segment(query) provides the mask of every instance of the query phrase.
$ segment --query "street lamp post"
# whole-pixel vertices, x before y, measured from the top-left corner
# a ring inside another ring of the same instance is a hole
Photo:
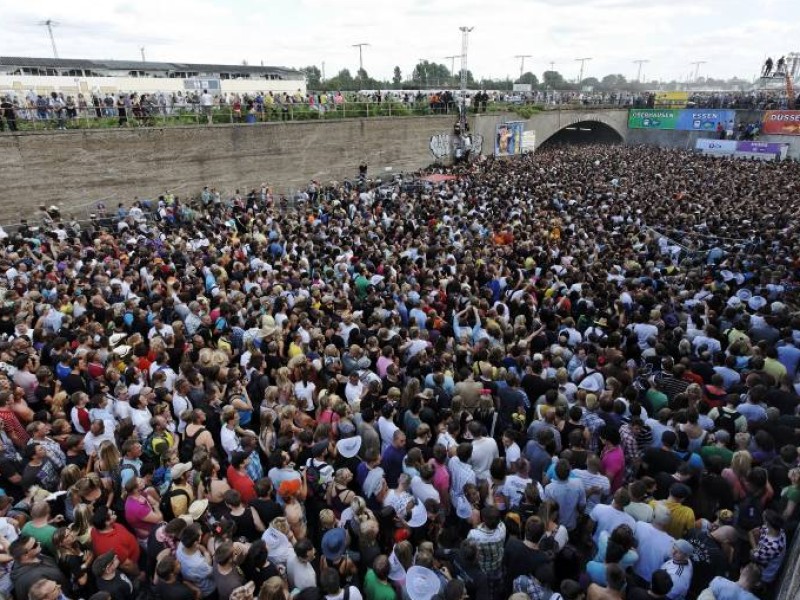
[[[516,58],[520,59],[520,84],[522,79],[524,73],[524,69],[525,59],[528,58],[532,57],[532,55],[515,55],[515,59]]]
[[[584,73],[585,63],[592,60],[592,57],[587,57],[583,58],[574,59],[582,64],[580,68],[578,84],[579,88],[580,88],[583,78]]]
[[[357,47],[359,51],[359,71],[358,75],[359,81],[363,84],[362,74],[363,72],[363,47],[371,45],[368,43],[358,43],[351,46],[353,47]]]
[[[647,59],[640,59],[632,61],[634,64],[638,64],[637,77],[637,83],[641,83],[641,79],[642,65],[651,62]]]

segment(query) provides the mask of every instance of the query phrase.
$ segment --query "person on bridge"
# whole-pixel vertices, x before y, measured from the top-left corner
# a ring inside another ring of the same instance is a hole
[[[763,77],[769,77],[771,74],[773,66],[773,61],[771,57],[768,57],[765,62],[764,64],[763,73]]]

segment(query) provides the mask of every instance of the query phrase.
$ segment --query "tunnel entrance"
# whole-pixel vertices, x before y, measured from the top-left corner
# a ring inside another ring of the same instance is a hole
[[[609,145],[622,143],[624,138],[612,127],[604,123],[597,121],[582,121],[563,128],[547,139],[537,149],[542,149],[566,145],[574,145],[605,144]]]

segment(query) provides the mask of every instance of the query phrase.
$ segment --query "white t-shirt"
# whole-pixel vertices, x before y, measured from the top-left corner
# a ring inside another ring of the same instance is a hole
[[[235,430],[231,429],[224,425],[221,429],[220,438],[221,444],[224,450],[226,451],[229,462],[232,457],[233,452],[241,450],[241,444]]]
[[[313,565],[307,562],[300,561],[294,554],[288,558],[286,566],[287,570],[287,575],[290,588],[301,591],[305,589],[317,586],[316,575]]]
[[[484,437],[472,442],[473,451],[469,462],[475,471],[476,479],[489,481],[491,480],[490,469],[492,461],[499,456],[499,452],[497,443],[493,438]]]
[[[513,463],[517,461],[521,456],[521,452],[518,444],[514,441],[506,450],[506,463],[507,467],[511,467]]]
[[[200,102],[201,106],[205,107],[209,107],[213,105],[213,98],[210,93],[205,93],[200,96]]]
[[[188,398],[177,393],[173,393],[172,406],[175,417],[178,421],[178,432],[182,434],[186,431],[187,422],[180,420],[180,415],[184,412],[193,408]]]
[[[419,501],[423,503],[427,500],[430,499],[434,500],[437,504],[440,502],[440,496],[437,490],[432,484],[424,482],[419,476],[412,477],[411,490],[413,494]]]
[[[132,423],[136,429],[140,440],[144,441],[153,431],[150,421],[152,419],[152,415],[148,409],[130,409]]]
[[[295,383],[294,389],[296,398],[306,404],[302,410],[307,411],[313,411],[314,409],[313,394],[316,388],[315,384],[311,382],[303,383],[301,380]]]
[[[378,429],[381,440],[381,454],[391,445],[394,433],[399,429],[392,421],[381,416],[378,421]]]
[[[363,600],[363,597],[358,589],[354,586],[349,586],[349,600]],[[344,588],[338,594],[330,595],[326,595],[325,598],[327,600],[344,600]]]

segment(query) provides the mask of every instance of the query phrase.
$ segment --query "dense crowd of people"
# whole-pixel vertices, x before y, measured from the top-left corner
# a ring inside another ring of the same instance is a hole
[[[267,187],[227,197],[209,187],[191,202],[166,194],[153,203],[156,218],[139,203],[81,225],[51,212],[5,236],[0,257],[0,593],[12,600],[286,600],[389,600],[764,599],[774,595],[800,515],[800,469],[798,461],[800,333],[797,298],[800,162],[734,161],[667,149],[590,146],[553,149],[508,160],[483,159],[448,170],[457,178],[428,187],[372,186],[362,165],[360,184],[315,185],[303,210],[284,213]]]

